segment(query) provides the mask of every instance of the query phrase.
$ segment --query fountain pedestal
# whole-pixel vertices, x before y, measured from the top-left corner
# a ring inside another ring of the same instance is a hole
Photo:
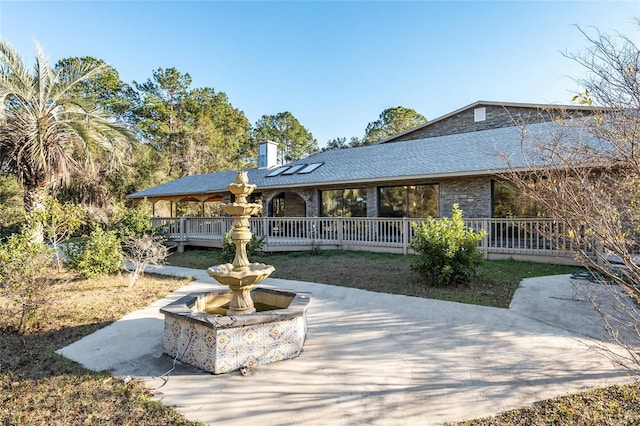
[[[261,205],[247,202],[247,198],[257,187],[249,184],[246,172],[238,172],[234,182],[227,187],[236,198],[235,202],[222,205],[223,210],[233,218],[231,238],[237,250],[233,262],[208,268],[207,273],[220,283],[230,288],[190,294],[160,309],[165,316],[164,343],[165,351],[172,357],[215,374],[226,373],[245,367],[254,367],[258,365],[296,357],[300,354],[307,332],[306,308],[310,300],[310,294],[254,287],[275,271],[273,266],[260,263],[250,263],[247,257],[246,246],[253,236],[249,228],[249,218],[260,211]],[[256,303],[265,308],[257,312]]]

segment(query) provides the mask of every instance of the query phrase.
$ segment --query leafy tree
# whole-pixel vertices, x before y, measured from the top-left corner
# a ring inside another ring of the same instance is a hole
[[[256,122],[253,133],[254,139],[260,141],[269,140],[278,143],[280,162],[284,164],[294,160],[300,159],[316,152],[318,148],[317,143],[312,134],[294,117],[292,113],[287,111],[272,115],[264,115]]]
[[[388,108],[384,110],[376,121],[369,123],[366,129],[363,142],[365,145],[374,143],[388,138],[402,132],[418,126],[427,122],[426,118],[412,109],[399,106],[398,107]]]
[[[108,159],[114,164],[121,160],[133,140],[133,135],[127,128],[115,122],[86,98],[74,96],[73,91],[75,86],[103,71],[105,67],[88,64],[66,68],[63,75],[50,66],[41,48],[37,45],[36,65],[31,72],[18,54],[6,41],[0,39],[0,168],[16,175],[20,186],[24,189],[24,202],[25,210],[29,216],[41,203],[50,188],[60,182],[68,181],[72,170],[84,166],[90,167],[97,156]],[[76,158],[82,152],[81,161]]]
[[[183,74],[174,68],[164,69],[160,68],[154,72],[153,78],[142,84],[134,83],[139,94],[134,116],[145,141],[152,147],[156,162],[167,167],[164,180],[189,175],[232,169],[246,166],[248,158],[255,157],[255,148],[251,141],[250,124],[243,112],[235,108],[230,104],[226,95],[211,88],[190,88],[192,81],[189,74]]]
[[[138,171],[144,170],[146,164],[142,159],[146,146],[136,144],[133,151],[122,160],[125,167],[115,169],[107,162],[94,159],[94,167],[73,170],[71,177],[67,183],[57,188],[53,194],[61,200],[77,204],[88,204],[96,206],[105,206],[121,199],[125,194],[136,191],[135,182],[143,186],[150,180],[142,177]],[[72,57],[59,60],[55,68],[60,74],[61,80],[67,80],[68,71],[82,67],[103,67],[102,71],[73,86],[68,92],[75,97],[83,98],[122,124],[135,128],[133,120],[133,111],[138,99],[137,94],[132,87],[121,80],[116,69],[106,64],[103,60],[92,57]],[[73,156],[77,161],[84,162],[84,153],[80,151]]]
[[[207,148],[206,156],[204,160],[207,171],[214,171],[231,170],[245,167],[250,163],[254,162],[257,155],[257,146],[253,141],[251,135],[251,126],[243,111],[232,106],[224,92],[216,92],[211,88],[197,88],[190,93],[189,108],[197,116],[196,129],[199,133],[204,135]]]
[[[364,140],[354,136],[353,138],[352,136],[349,142],[349,147],[356,147],[365,145]]]
[[[351,137],[348,143],[346,137],[339,137],[328,141],[327,145],[320,151],[324,151],[340,149],[344,149],[361,146],[363,145],[363,141],[357,137]]]
[[[185,162],[183,152],[185,144],[186,134],[193,129],[193,118],[187,109],[185,103],[192,80],[189,74],[183,74],[174,68],[164,69],[160,68],[153,72],[153,77],[142,84],[134,82],[135,87],[139,93],[139,102],[135,110],[136,122],[143,136],[145,142],[154,148],[158,155],[166,157],[169,162],[168,177],[180,177],[187,174],[181,168]]]
[[[84,216],[84,209],[80,206],[68,203],[61,204],[58,200],[52,197],[47,197],[43,202],[43,208],[39,209],[34,212],[34,218],[37,223],[41,225],[45,236],[52,246],[58,269],[60,271],[62,267],[59,250],[60,243],[69,239],[76,230],[82,225]]]
[[[346,137],[339,137],[331,140],[327,142],[327,144],[325,148],[323,148],[323,151],[341,149],[345,149],[349,147],[346,141]]]
[[[142,236],[146,234],[152,234],[154,229],[151,223],[152,216],[148,209],[145,207],[146,203],[140,203],[134,207],[126,209],[122,217],[111,227],[123,241],[136,236]]]
[[[117,70],[100,59],[88,56],[86,57],[72,57],[59,60],[55,67],[56,72],[60,73],[61,80],[66,80],[72,76],[73,70],[85,67],[97,67],[102,69],[89,78],[83,80],[74,85],[70,91],[74,96],[85,98],[119,121],[125,123],[131,123],[131,117],[134,101],[136,96],[132,87],[122,81]]]

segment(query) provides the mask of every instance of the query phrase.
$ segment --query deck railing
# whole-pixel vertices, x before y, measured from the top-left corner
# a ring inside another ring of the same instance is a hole
[[[422,222],[427,219],[405,218],[359,218],[337,217],[296,218],[278,217],[252,217],[250,221],[251,230],[260,238],[264,238],[264,251],[278,251],[309,250],[315,248],[326,248],[398,252],[406,254],[411,252],[410,243],[414,230],[412,224]],[[483,219],[464,219],[467,225],[477,231],[484,229],[488,234],[479,244],[481,249],[487,254],[569,257],[573,254],[572,242],[562,224],[548,218],[523,219],[481,218]],[[152,218],[153,226],[163,229],[169,240],[177,243],[181,247],[186,245],[216,247],[222,247],[223,235],[231,229],[232,219],[228,217],[182,217],[178,218]]]

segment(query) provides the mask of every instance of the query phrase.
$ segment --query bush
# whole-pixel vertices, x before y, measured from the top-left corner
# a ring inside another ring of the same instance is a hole
[[[20,188],[15,177],[11,175],[0,175],[0,204],[2,207],[0,210],[0,240],[3,240],[12,234],[20,232],[20,228],[26,223],[26,215],[24,209],[23,196],[23,192]]]
[[[116,223],[112,227],[117,233],[120,238],[125,241],[132,237],[141,237],[147,234],[153,234],[154,230],[151,222],[152,216],[141,202],[140,204],[133,208],[127,209],[123,217]]]
[[[77,273],[84,278],[88,278],[115,272],[122,268],[123,256],[120,240],[114,231],[105,231],[98,225],[88,236],[84,236],[79,242],[69,243],[63,250],[65,254],[69,259],[68,264],[69,269]]]
[[[232,263],[235,256],[236,248],[231,238],[231,230],[224,235],[223,243],[223,247],[218,257],[219,261],[223,263]],[[253,257],[262,254],[262,250],[264,243],[264,237],[258,238],[253,233],[251,240],[248,242],[246,247],[249,260]]]
[[[22,332],[29,319],[33,318],[37,310],[47,301],[48,289],[51,282],[51,268],[53,260],[53,252],[46,244],[32,240],[32,231],[22,231],[24,232],[11,235],[4,244],[0,244],[0,306],[0,317],[3,327],[14,327],[18,332]]]
[[[482,261],[482,252],[477,248],[480,240],[486,236],[485,230],[479,233],[466,226],[462,217],[462,211],[455,203],[452,212],[452,218],[430,219],[428,222],[414,225],[415,234],[410,245],[416,251],[418,255],[411,265],[411,270],[421,276],[427,284],[439,286],[458,283],[467,283],[474,276],[476,269]]]

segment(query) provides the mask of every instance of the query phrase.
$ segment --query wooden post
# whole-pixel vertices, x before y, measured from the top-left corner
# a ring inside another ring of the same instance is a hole
[[[481,231],[483,228],[486,232],[486,234],[482,240],[482,245],[483,255],[484,259],[488,259],[488,252],[490,233],[489,227],[487,219],[483,219],[482,224]]]
[[[407,217],[403,217],[402,219],[403,227],[403,235],[402,239],[403,245],[402,243],[403,249],[403,255],[407,255],[408,253],[409,239],[409,222]]]
[[[269,234],[268,230],[269,230],[268,226],[269,226],[268,222],[267,217],[263,211],[262,220],[263,223],[262,228],[262,233],[261,237],[265,238],[264,239],[264,245],[265,251],[270,251],[269,248]]]
[[[187,233],[185,227],[186,225],[184,216],[181,216],[179,221],[180,239],[182,241],[186,241],[187,235]]]

